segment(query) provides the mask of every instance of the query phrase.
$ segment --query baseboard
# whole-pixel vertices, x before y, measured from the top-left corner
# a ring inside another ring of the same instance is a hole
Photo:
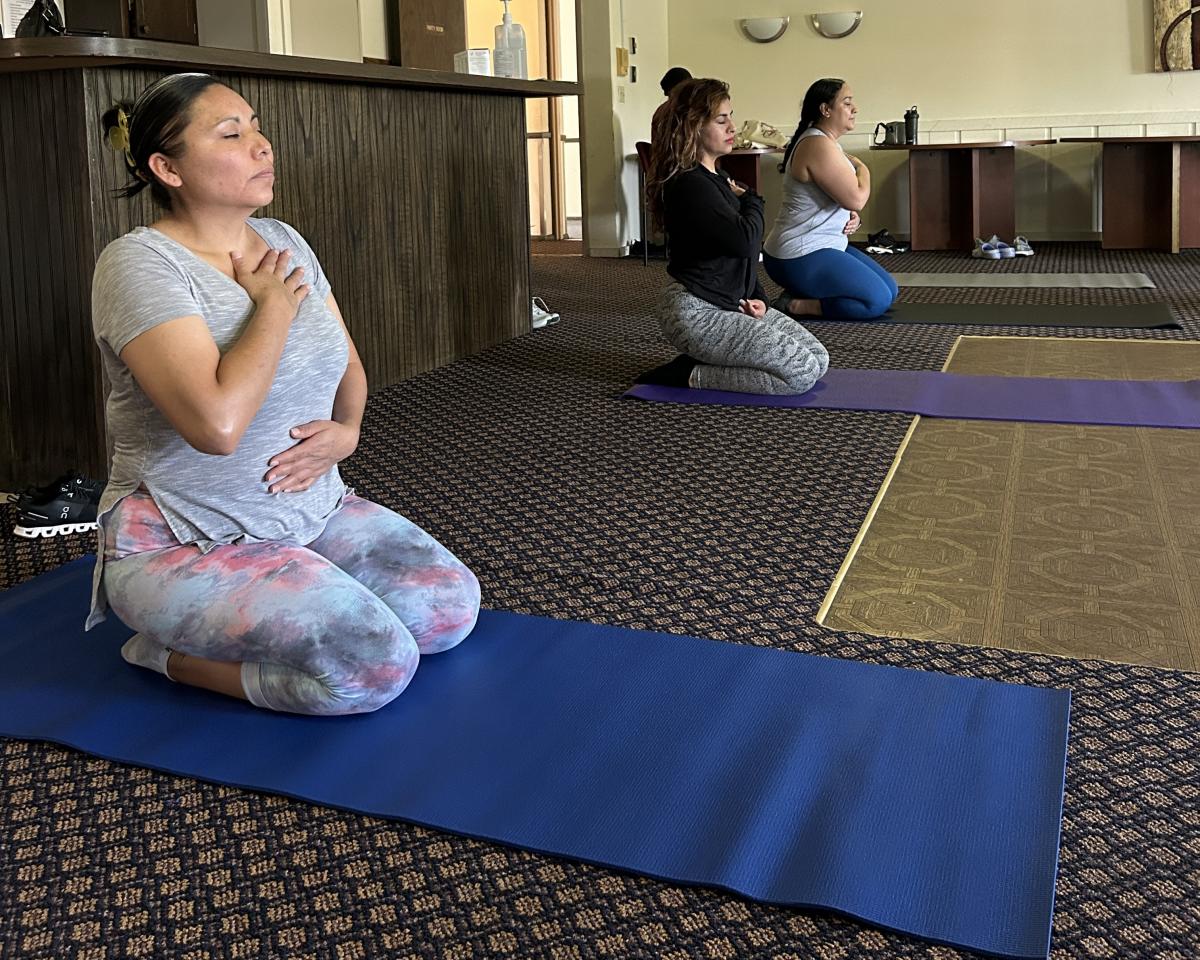
[[[1101,242],[1102,234],[1097,231],[1060,231],[1058,232],[1029,232],[1024,234],[1027,240],[1037,242]]]
[[[628,256],[628,247],[611,248],[603,247],[588,247],[585,255],[591,257],[614,258],[620,258]]]

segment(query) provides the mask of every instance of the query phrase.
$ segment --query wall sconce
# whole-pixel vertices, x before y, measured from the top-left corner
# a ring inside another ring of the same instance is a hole
[[[790,21],[790,17],[766,17],[741,19],[737,21],[743,34],[749,40],[760,43],[768,43],[778,39],[785,33]]]
[[[839,12],[812,14],[811,19],[813,27],[821,36],[832,39],[843,38],[853,33],[862,20],[862,11],[845,11]]]

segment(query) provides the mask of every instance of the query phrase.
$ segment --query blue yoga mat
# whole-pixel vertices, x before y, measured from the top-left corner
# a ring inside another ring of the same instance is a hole
[[[942,418],[1068,423],[1097,425],[1200,428],[1200,380],[1176,381],[1129,381],[971,375],[919,370],[844,369],[830,369],[814,388],[802,395],[771,396],[638,383],[623,395],[628,398],[675,403],[902,412]]]
[[[1045,958],[1049,948],[1067,737],[1070,693],[642,631],[485,610],[473,635],[454,651],[423,659],[409,690],[375,715],[316,719],[259,711],[241,702],[180,685],[121,661],[117,649],[131,631],[113,619],[84,635],[90,563],[83,559],[0,595],[0,735],[64,744],[112,760],[414,823],[677,882],[722,888],[775,904],[824,908],[930,940],[1014,958]]]

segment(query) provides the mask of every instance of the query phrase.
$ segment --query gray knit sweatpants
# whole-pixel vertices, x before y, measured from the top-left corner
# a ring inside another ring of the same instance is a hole
[[[656,307],[656,315],[665,336],[674,347],[699,362],[691,380],[696,387],[708,389],[760,394],[800,394],[809,390],[826,372],[829,364],[828,351],[814,336],[795,320],[769,306],[763,319],[755,319],[739,312],[721,309],[689,293],[682,284],[673,281],[661,294]]]

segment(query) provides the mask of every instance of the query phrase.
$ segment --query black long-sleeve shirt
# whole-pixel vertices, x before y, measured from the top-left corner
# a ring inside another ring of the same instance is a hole
[[[748,189],[740,198],[734,195],[725,176],[712,173],[701,165],[671,178],[664,188],[664,223],[669,245],[668,272],[694,295],[724,309],[737,310],[741,299],[767,299],[758,278],[758,265],[764,229],[764,202],[759,195]]]

